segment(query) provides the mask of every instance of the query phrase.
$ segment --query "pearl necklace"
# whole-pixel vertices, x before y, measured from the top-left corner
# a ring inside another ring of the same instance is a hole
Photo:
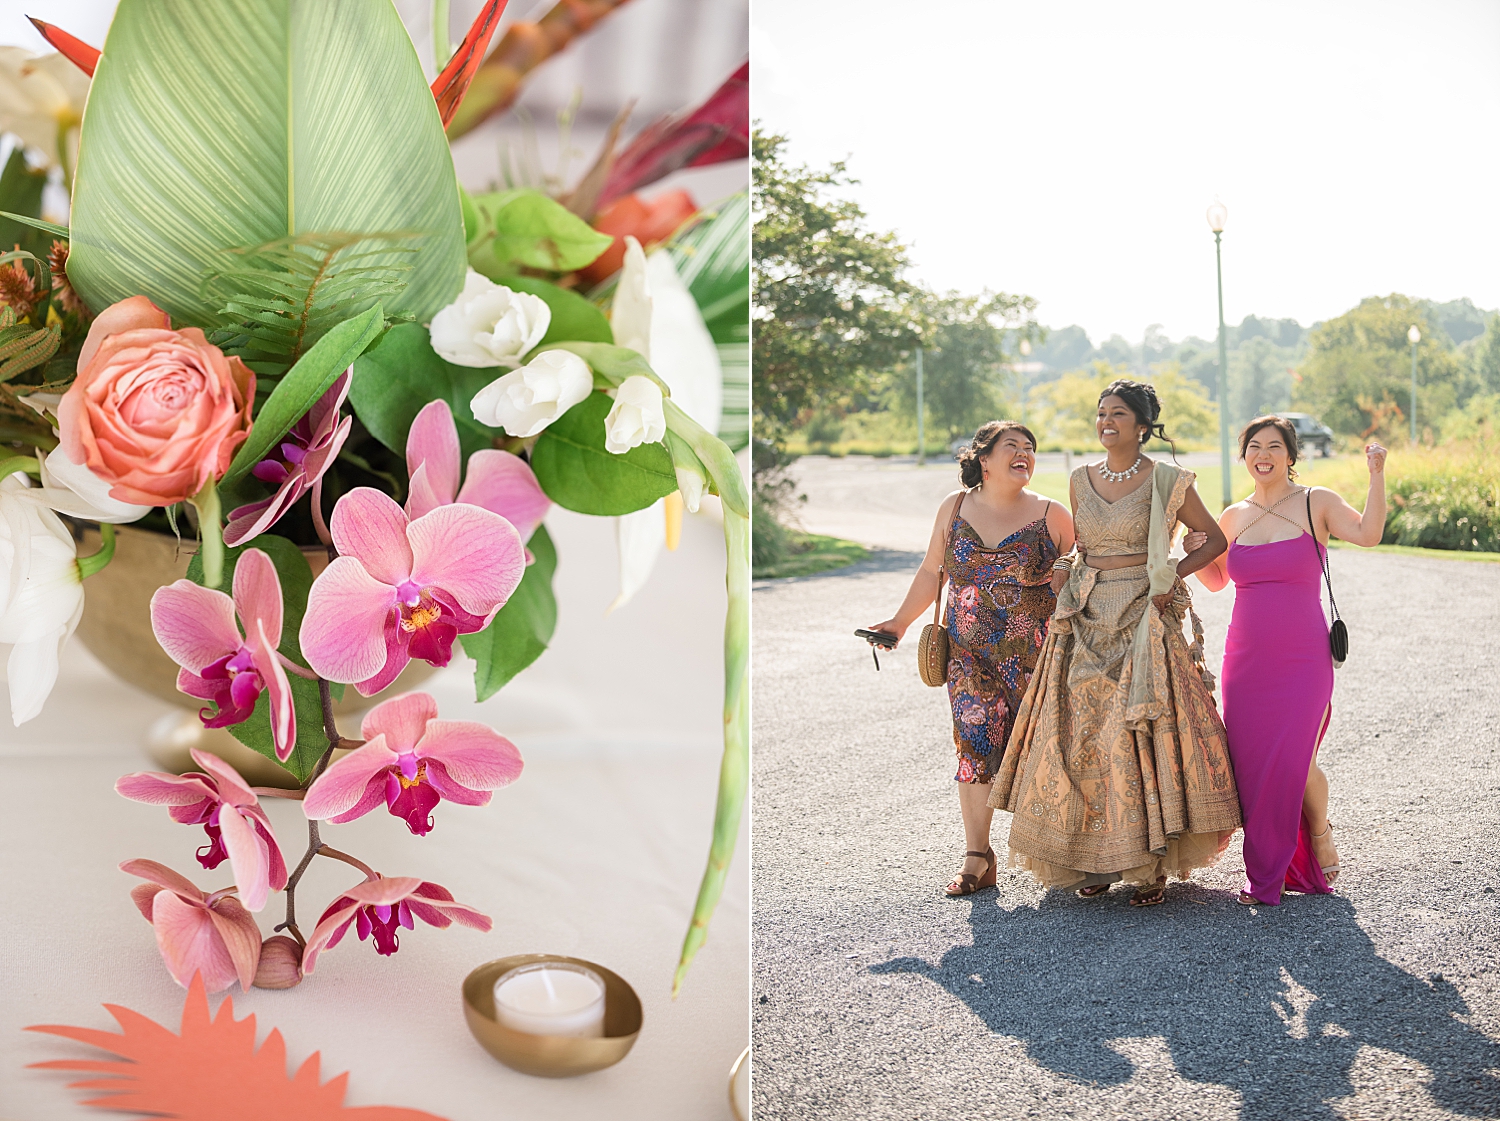
[[[1103,478],[1111,482],[1118,483],[1130,478],[1137,473],[1144,457],[1138,455],[1136,461],[1128,470],[1121,472],[1112,471],[1107,466],[1107,461],[1102,461],[1098,464],[1098,468]]]

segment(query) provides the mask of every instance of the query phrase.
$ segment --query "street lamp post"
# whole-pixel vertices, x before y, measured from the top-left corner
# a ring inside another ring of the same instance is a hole
[[[1228,413],[1229,403],[1226,349],[1226,335],[1223,306],[1221,247],[1221,236],[1227,220],[1227,208],[1216,198],[1207,210],[1206,218],[1215,236],[1216,258],[1216,271],[1218,283],[1218,313],[1219,317],[1218,340],[1219,363],[1218,376],[1219,419],[1221,452],[1222,507],[1226,508],[1232,503]]]
[[[1421,336],[1417,325],[1412,325],[1407,333],[1407,337],[1411,347],[1411,390],[1410,419],[1411,443],[1414,447],[1417,442],[1417,381],[1416,348]]]

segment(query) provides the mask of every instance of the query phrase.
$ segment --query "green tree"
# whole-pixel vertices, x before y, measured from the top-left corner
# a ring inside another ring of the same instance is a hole
[[[1035,336],[1038,329],[1033,314],[1037,302],[1030,297],[987,293],[966,297],[955,292],[942,296],[926,294],[913,304],[920,318],[925,411],[936,429],[946,431],[949,439],[970,435],[984,422],[1005,416],[1017,399],[1018,381],[1009,364],[1014,356],[1005,349]],[[913,416],[915,407],[915,366],[909,360],[898,373],[896,401]]]
[[[1264,335],[1248,339],[1229,354],[1230,426],[1234,432],[1257,415],[1285,410],[1289,407],[1292,383],[1291,365],[1295,355],[1289,348],[1279,347]]]
[[[1490,316],[1483,334],[1474,345],[1471,356],[1473,378],[1479,391],[1486,394],[1500,394],[1500,313],[1495,313]]]
[[[1100,393],[1113,381],[1122,378],[1136,379],[1132,370],[1098,360],[1091,369],[1067,372],[1054,382],[1038,387],[1032,395],[1045,435],[1037,434],[1048,446],[1085,450],[1097,447],[1095,420]],[[1212,440],[1217,432],[1218,412],[1201,384],[1183,374],[1176,361],[1153,367],[1150,380],[1162,405],[1160,419],[1172,440],[1193,444]]]
[[[1337,433],[1396,441],[1407,432],[1411,390],[1411,353],[1406,332],[1415,324],[1423,336],[1416,349],[1418,384],[1418,422],[1423,428],[1432,429],[1438,420],[1465,402],[1475,388],[1458,356],[1447,348],[1445,337],[1429,325],[1420,303],[1398,293],[1385,297],[1369,297],[1345,314],[1324,323],[1311,333],[1309,352],[1294,378],[1293,404],[1315,414]]]
[[[917,341],[915,326],[903,302],[913,289],[903,276],[909,264],[906,249],[893,234],[867,230],[864,211],[853,201],[829,196],[855,183],[839,161],[823,172],[785,161],[786,138],[756,129],[752,133],[754,280],[752,314],[753,405],[758,438],[778,444],[808,409],[836,407],[841,400],[868,390],[878,372],[890,369]]]

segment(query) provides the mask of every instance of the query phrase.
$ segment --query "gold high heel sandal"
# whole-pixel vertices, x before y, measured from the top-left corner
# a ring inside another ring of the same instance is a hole
[[[1330,889],[1335,882],[1341,869],[1341,862],[1327,867],[1319,866]],[[1331,821],[1325,823],[1325,830],[1319,834],[1309,836],[1315,841],[1329,835],[1333,827]]]

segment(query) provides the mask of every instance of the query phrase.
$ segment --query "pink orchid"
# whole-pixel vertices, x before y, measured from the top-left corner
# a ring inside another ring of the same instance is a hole
[[[405,510],[413,520],[437,507],[455,502],[476,505],[504,517],[514,525],[524,543],[530,539],[551,505],[529,465],[517,455],[496,449],[481,449],[470,456],[461,490],[459,486],[461,450],[452,413],[447,401],[435,400],[420,410],[408,433],[406,453],[410,484]]]
[[[256,974],[262,939],[254,918],[233,895],[234,887],[207,895],[180,874],[152,860],[138,859],[121,863],[120,870],[149,881],[132,889],[132,900],[155,929],[158,945],[170,975],[185,989],[199,973],[208,992],[226,991],[238,978],[243,990],[248,991]]]
[[[391,498],[375,489],[360,487],[339,499],[331,519],[331,536],[340,554],[313,583],[300,633],[301,647],[312,669],[328,680],[355,684],[361,695],[372,696],[391,683],[413,657],[446,667],[457,635],[483,631],[519,584],[525,569],[524,547],[514,526],[506,518],[471,504],[441,505],[412,520]]]
[[[158,643],[181,668],[177,682],[180,692],[216,703],[219,712],[211,716],[206,708],[199,715],[206,727],[224,727],[249,719],[262,688],[269,692],[272,734],[278,759],[286,761],[296,743],[296,719],[289,682],[277,651],[282,627],[282,597],[278,575],[268,555],[255,548],[242,553],[233,573],[233,597],[183,579],[157,590],[151,600],[152,626]],[[246,637],[242,637],[235,614],[244,625]]]
[[[328,768],[308,789],[303,805],[307,818],[343,823],[364,815],[384,801],[392,815],[403,818],[413,834],[423,836],[433,828],[429,812],[443,799],[466,805],[486,805],[496,790],[519,778],[523,764],[518,748],[483,723],[437,719],[437,703],[429,693],[404,694],[381,703],[364,716],[361,727],[366,743]]]
[[[171,817],[180,824],[203,824],[211,844],[195,853],[202,867],[212,870],[228,858],[245,908],[253,912],[263,909],[271,890],[282,891],[288,879],[287,868],[268,819],[254,792],[231,766],[213,755],[193,748],[190,756],[207,773],[187,772],[181,775],[145,772],[126,775],[117,780],[115,790],[124,797],[149,804],[168,805]]]
[[[230,513],[223,535],[226,546],[237,546],[265,532],[290,510],[291,506],[310,488],[313,492],[312,509],[315,522],[321,526],[321,487],[323,475],[333,463],[349,434],[353,421],[352,417],[339,418],[340,409],[349,393],[352,368],[342,373],[304,416],[293,427],[272,455],[260,461],[251,471],[255,477],[278,488],[274,494],[263,500],[236,508]]]
[[[305,949],[303,960],[303,973],[312,974],[320,952],[338,945],[351,923],[356,923],[360,941],[372,936],[377,953],[387,957],[398,950],[397,926],[414,930],[414,917],[439,928],[448,928],[454,921],[487,933],[492,927],[492,920],[473,908],[455,901],[451,893],[439,885],[409,877],[381,877],[358,884],[335,900],[323,913]]]

